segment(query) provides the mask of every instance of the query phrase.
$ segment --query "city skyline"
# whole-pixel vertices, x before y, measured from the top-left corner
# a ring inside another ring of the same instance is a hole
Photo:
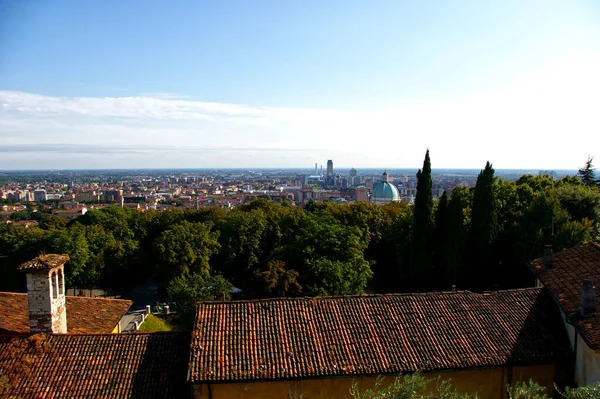
[[[430,149],[433,169],[481,169],[488,160],[498,169],[576,170],[600,148],[600,120],[595,116],[600,106],[600,24],[600,7],[592,1],[483,4],[478,2],[438,3],[435,7],[384,1],[367,4],[348,1],[288,3],[276,2],[213,4],[186,2],[170,5],[148,2],[144,6],[54,0],[41,4],[0,2],[0,170],[41,169],[247,168],[303,168],[332,159],[341,167],[394,168],[420,168],[426,149]]]

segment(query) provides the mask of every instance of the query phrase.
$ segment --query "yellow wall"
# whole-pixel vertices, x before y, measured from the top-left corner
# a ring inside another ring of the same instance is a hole
[[[349,390],[354,380],[350,378],[328,378],[326,379],[247,383],[210,384],[210,395],[208,384],[199,384],[194,386],[194,399],[305,399],[350,398]],[[452,387],[464,392],[477,392],[480,399],[506,399],[506,394],[505,390],[511,374],[513,383],[520,380],[528,381],[530,377],[542,386],[546,386],[548,394],[553,391],[555,369],[552,365],[497,369],[470,370],[440,373],[427,373],[423,375],[428,378],[452,379]],[[364,377],[355,379],[362,388],[371,388],[374,384],[376,377]],[[385,379],[388,383],[393,381],[394,377],[390,376]]]
[[[118,333],[122,332],[120,330],[120,323],[118,323],[115,327],[112,332],[114,335],[114,333]]]

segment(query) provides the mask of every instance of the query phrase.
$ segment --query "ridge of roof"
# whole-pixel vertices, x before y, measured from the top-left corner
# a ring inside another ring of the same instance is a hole
[[[534,287],[519,288],[491,291],[475,292],[467,290],[445,291],[434,291],[419,293],[396,293],[374,294],[331,295],[329,296],[322,296],[282,297],[249,299],[231,300],[218,300],[197,302],[199,305],[220,304],[240,304],[249,303],[272,302],[316,301],[348,299],[369,298],[404,297],[416,297],[462,295],[490,296],[507,293],[530,291],[537,291],[543,289]]]
[[[66,298],[72,298],[92,300],[101,300],[118,301],[129,302],[133,303],[133,301],[128,299],[118,298],[91,297],[85,296],[69,295],[65,295]],[[26,296],[29,294],[27,293],[17,292],[1,291],[0,290],[0,295],[13,295]]]

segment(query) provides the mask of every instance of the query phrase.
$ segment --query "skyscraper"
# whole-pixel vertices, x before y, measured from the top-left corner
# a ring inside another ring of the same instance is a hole
[[[333,162],[332,160],[328,160],[327,163],[327,176],[332,176],[333,174]]]

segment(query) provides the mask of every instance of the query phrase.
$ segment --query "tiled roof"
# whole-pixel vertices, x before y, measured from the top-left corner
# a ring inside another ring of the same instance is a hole
[[[107,333],[112,332],[122,316],[126,313],[133,301],[128,300],[83,297],[66,296],[67,327],[69,333],[80,334]],[[27,293],[14,293],[0,292],[0,334],[15,333],[26,333],[30,332],[29,325]]]
[[[188,353],[189,349],[189,333],[169,333],[139,333],[92,335],[49,335],[39,334],[27,336],[0,336],[0,369],[8,378],[9,388],[3,391],[0,385],[0,397],[60,399],[65,398],[77,399],[92,398],[102,399],[125,398],[179,398],[189,396],[189,388],[186,382]]]
[[[581,335],[590,347],[594,349],[600,349],[600,317],[597,312],[595,317],[582,319],[579,315],[581,288],[584,279],[593,279],[596,285],[600,285],[600,246],[596,243],[590,242],[577,247],[564,250],[553,254],[552,269],[544,269],[544,262],[542,258],[532,261],[531,266],[535,274],[552,295],[578,329]]]
[[[70,260],[69,255],[65,254],[60,255],[58,254],[43,254],[45,255],[40,255],[32,260],[29,261],[22,264],[18,267],[18,270],[22,271],[50,269],[61,265]]]
[[[391,374],[421,370],[429,371],[525,364],[542,364],[551,362],[564,352],[568,345],[557,307],[543,289],[527,289],[486,294],[476,294],[471,292],[306,298],[199,303],[192,337],[190,368],[192,382],[215,382]]]

